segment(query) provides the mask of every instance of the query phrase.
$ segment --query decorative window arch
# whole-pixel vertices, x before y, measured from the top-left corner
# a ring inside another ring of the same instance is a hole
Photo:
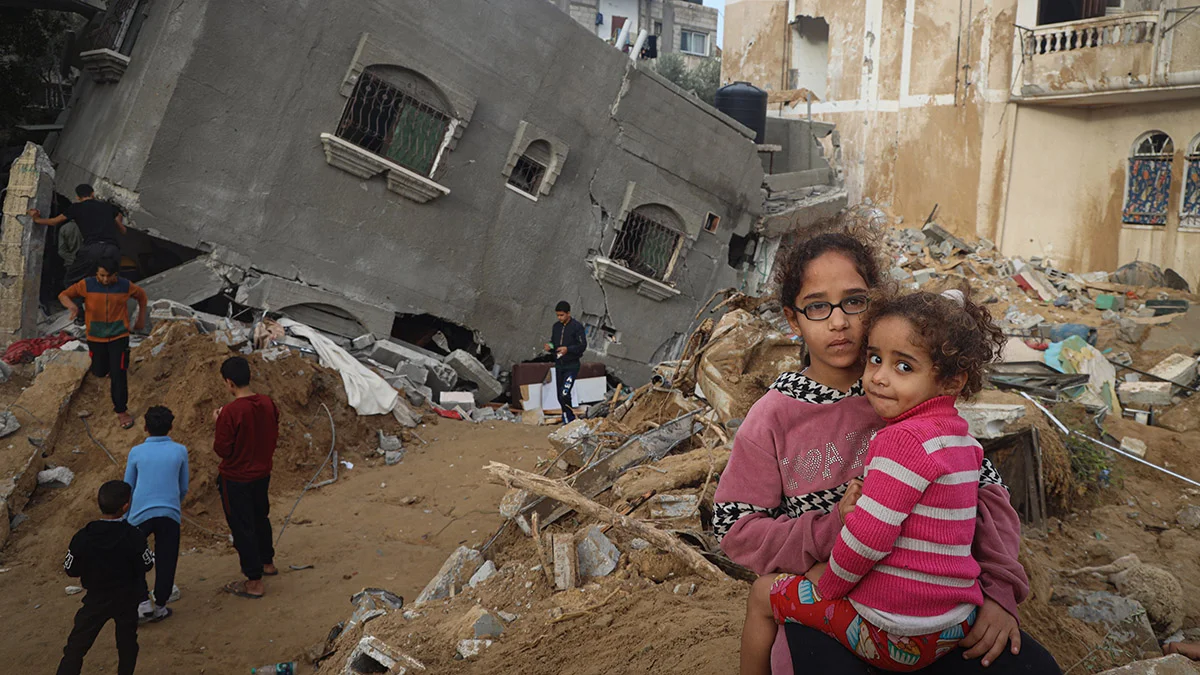
[[[372,65],[362,72],[344,109],[336,134],[340,138],[426,177],[433,175],[449,137],[453,120],[449,102],[436,85],[417,72],[396,66]]]
[[[685,228],[683,219],[671,208],[661,204],[640,205],[628,212],[613,242],[608,258],[613,261],[643,276],[665,282],[671,277],[679,257],[683,243]]]
[[[509,174],[507,183],[519,191],[535,198],[539,193],[548,168],[551,163],[553,152],[548,142],[541,138],[532,142],[517,159]]]
[[[543,195],[548,195],[561,172],[569,151],[567,144],[559,138],[545,130],[523,119],[519,124],[507,157],[502,173],[507,179],[507,184],[513,189],[535,199]]]
[[[1123,222],[1129,224],[1152,225],[1165,225],[1166,221],[1172,175],[1172,160],[1174,153],[1174,143],[1170,136],[1162,131],[1155,130],[1141,134],[1133,144],[1128,163],[1127,194],[1123,211]]]
[[[1181,208],[1181,226],[1200,228],[1200,134],[1197,134],[1188,145],[1186,154],[1185,185]]]

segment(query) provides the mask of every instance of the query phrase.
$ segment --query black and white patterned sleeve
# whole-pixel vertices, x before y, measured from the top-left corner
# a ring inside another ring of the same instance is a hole
[[[777,517],[780,513],[779,509],[770,509],[742,502],[714,502],[713,529],[719,541],[725,536],[739,519],[757,513],[765,514],[769,517]]]
[[[988,485],[998,485],[1011,493],[1011,491],[1004,482],[1003,478],[991,461],[985,458],[982,463],[979,483],[980,487]]]

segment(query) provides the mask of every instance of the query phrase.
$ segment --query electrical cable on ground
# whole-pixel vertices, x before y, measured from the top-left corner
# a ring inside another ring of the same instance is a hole
[[[321,407],[326,412],[331,426],[331,447],[325,459],[311,479],[307,483],[286,517],[277,537],[275,545],[278,545],[286,528],[300,501],[316,480],[330,460],[334,455],[336,448],[336,427],[331,412],[325,403],[321,403]]]
[[[119,466],[119,464],[115,458],[103,444],[93,435],[88,422],[87,417],[81,414],[80,418],[84,425],[88,436],[97,446],[101,448],[112,462],[115,465]]]

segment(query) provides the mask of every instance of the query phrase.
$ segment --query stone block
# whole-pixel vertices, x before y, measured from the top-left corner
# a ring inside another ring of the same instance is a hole
[[[1197,362],[1195,357],[1182,354],[1173,354],[1160,362],[1148,371],[1151,374],[1179,385],[1189,385],[1197,376]]]
[[[590,420],[578,419],[557,429],[548,436],[548,440],[557,453],[562,454],[565,461],[572,466],[582,466],[585,459],[592,456],[599,443],[598,439],[592,435],[597,425],[597,420]]]
[[[913,274],[914,280],[918,285],[922,285],[933,279],[936,274],[936,270],[932,268],[924,268],[915,271]]]
[[[475,408],[476,399],[475,395],[470,392],[454,392],[446,391],[439,394],[439,405],[443,408],[450,410],[458,408],[468,412]]]
[[[602,532],[598,526],[591,526],[576,546],[577,571],[580,577],[593,578],[607,576],[615,570],[621,553]]]
[[[1118,320],[1118,338],[1123,341],[1132,344],[1136,344],[1142,341],[1150,330],[1150,326],[1138,323],[1132,319],[1124,317]]]
[[[468,585],[473,588],[486,581],[497,573],[497,567],[493,561],[488,560],[481,566],[469,580]]]
[[[447,365],[430,353],[411,346],[399,344],[391,340],[380,340],[374,344],[368,354],[369,358],[379,362],[396,371],[404,363],[412,363],[425,367],[427,374],[424,384],[444,391],[452,388],[458,383],[458,376],[454,369]]]
[[[1139,439],[1132,437],[1123,437],[1120,442],[1120,449],[1125,451],[1138,457],[1144,458],[1147,451],[1147,447],[1145,442]]]
[[[490,639],[500,637],[504,631],[504,625],[498,618],[489,612],[484,612],[482,616],[477,619],[473,625],[474,639]]]
[[[73,482],[75,475],[70,469],[64,466],[60,466],[52,469],[44,470],[37,473],[37,482],[39,486],[50,487],[67,487]]]
[[[475,393],[475,401],[476,405],[482,405],[496,399],[503,391],[503,386],[475,357],[463,350],[454,350],[445,359],[445,364],[453,368],[460,379],[475,383],[478,387]]]
[[[1126,406],[1171,406],[1173,384],[1169,382],[1145,381],[1138,382],[1122,382],[1118,388],[1118,395],[1122,404]]]
[[[478,655],[484,649],[492,645],[492,640],[480,639],[467,639],[459,642],[456,653],[462,659],[469,659]]]
[[[369,347],[375,343],[375,337],[372,333],[367,333],[351,340],[351,350],[362,350]]]
[[[396,375],[405,377],[414,384],[421,385],[426,385],[430,374],[429,369],[418,363],[409,361],[400,363],[393,368]]]
[[[413,606],[418,606],[428,602],[447,598],[459,592],[475,573],[483,565],[483,558],[479,551],[460,546],[457,550],[450,555],[437,574],[426,586],[415,601]]]
[[[558,590],[568,590],[575,587],[578,581],[577,550],[573,536],[569,534],[551,534],[551,540],[555,585]]]

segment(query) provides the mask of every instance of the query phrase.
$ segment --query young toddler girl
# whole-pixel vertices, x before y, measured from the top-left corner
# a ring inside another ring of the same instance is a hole
[[[984,366],[996,358],[1004,338],[986,309],[972,302],[961,290],[950,290],[939,295],[923,292],[873,302],[867,312],[864,385],[869,404],[887,424],[870,443],[861,493],[846,496],[837,508],[845,524],[825,570],[810,571],[808,577],[792,575],[762,576],[752,587],[742,639],[741,672],[746,675],[770,672],[770,649],[779,623],[794,622],[826,632],[872,666],[891,671],[917,671],[953,649],[969,630],[983,597],[978,578],[981,570],[971,553],[983,451],[954,407],[956,398],[971,396],[981,390]]]

